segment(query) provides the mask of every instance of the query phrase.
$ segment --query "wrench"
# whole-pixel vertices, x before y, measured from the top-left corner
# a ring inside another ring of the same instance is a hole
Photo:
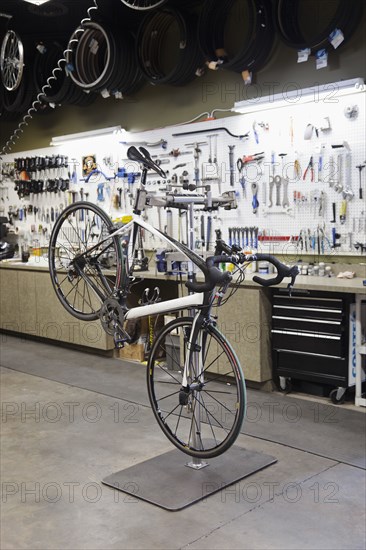
[[[280,190],[281,186],[281,178],[282,177],[278,176],[278,180],[274,183],[276,183],[276,206],[281,206]]]
[[[288,190],[288,180],[284,178],[283,180],[282,178],[283,188],[283,200],[282,205],[284,208],[289,207]]]
[[[269,202],[268,207],[272,207],[273,205],[273,188],[275,184],[277,185],[281,180],[280,176],[270,176],[269,187]]]
[[[252,183],[251,186],[253,196],[252,203],[253,213],[257,213],[258,205],[259,207],[259,202],[257,197],[258,191],[258,184],[256,183]]]

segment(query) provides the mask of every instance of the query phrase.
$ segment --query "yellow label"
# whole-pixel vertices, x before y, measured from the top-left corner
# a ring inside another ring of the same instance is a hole
[[[113,223],[119,223],[126,224],[132,221],[133,220],[133,216],[131,215],[125,215],[123,216],[118,218],[114,218],[113,221]]]

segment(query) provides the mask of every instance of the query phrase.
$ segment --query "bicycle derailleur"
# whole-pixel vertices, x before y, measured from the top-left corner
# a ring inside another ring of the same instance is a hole
[[[99,313],[99,317],[103,328],[107,334],[113,336],[115,347],[119,349],[123,348],[125,344],[130,342],[131,339],[129,335],[124,329],[125,311],[117,299],[113,297],[109,297],[104,301]]]

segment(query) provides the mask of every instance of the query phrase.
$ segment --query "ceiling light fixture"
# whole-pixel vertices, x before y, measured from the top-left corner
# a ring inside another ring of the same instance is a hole
[[[338,98],[344,96],[366,91],[366,86],[363,78],[356,78],[348,80],[322,85],[317,84],[313,87],[301,89],[296,87],[296,85],[292,86],[288,85],[281,93],[249,99],[243,101],[235,102],[234,106],[231,110],[238,113],[246,114],[273,109],[305,104],[322,102],[330,104],[338,102]]]
[[[45,3],[51,0],[23,0],[25,1],[35,5],[40,6]]]
[[[76,140],[80,140],[90,138],[95,138],[115,134],[119,134],[124,131],[119,124],[116,126],[110,127],[83,132],[54,137],[52,139],[50,143],[51,146],[57,146],[62,145],[65,143],[71,142]]]

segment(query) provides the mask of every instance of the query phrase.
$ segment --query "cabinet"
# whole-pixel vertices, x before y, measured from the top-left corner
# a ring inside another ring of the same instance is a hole
[[[288,378],[343,388],[348,387],[348,356],[349,344],[348,340],[349,314],[350,303],[354,302],[354,295],[341,293],[303,290],[295,290],[291,297],[280,289],[272,291],[273,296],[272,313],[272,348],[273,370],[274,376],[280,377],[281,383]]]
[[[102,350],[113,350],[113,339],[106,334],[102,328],[99,320],[91,322],[83,322],[73,317],[66,311],[58,300],[52,285],[48,271],[2,268],[0,272],[0,286],[1,290],[0,305],[0,328],[4,330],[80,345]]]

